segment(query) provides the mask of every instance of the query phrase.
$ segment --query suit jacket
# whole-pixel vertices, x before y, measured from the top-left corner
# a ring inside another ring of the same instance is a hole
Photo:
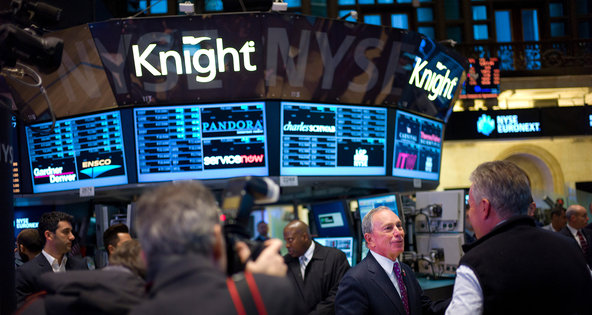
[[[585,256],[586,261],[590,269],[591,267],[592,269],[592,231],[589,230],[585,228],[584,227],[581,231],[588,244],[588,252]],[[567,226],[558,232],[572,239],[574,239],[574,237],[571,233]]]
[[[406,315],[403,303],[395,287],[384,270],[370,252],[360,263],[348,271],[342,279],[340,283],[335,302],[337,315],[361,315],[365,314],[382,315]],[[403,279],[407,291],[410,313],[411,315],[420,314],[426,314],[443,313],[450,300],[436,306],[432,307],[432,303],[429,297],[425,296],[412,270],[408,265],[401,263],[403,275]]]
[[[18,315],[75,315],[79,314],[92,315],[106,314],[115,315],[126,315],[134,307],[141,302],[145,292],[145,281],[125,267],[119,266],[111,266],[100,270],[85,270],[55,273],[49,272],[42,274],[40,278],[40,284],[47,294],[24,304],[23,308],[19,309]]]
[[[233,314],[237,313],[226,283],[226,276],[218,267],[214,266],[212,259],[201,255],[193,254],[191,255],[162,257],[158,259],[150,258],[148,281],[152,283],[148,298],[131,311],[130,315],[152,315],[173,314],[177,315],[190,314]],[[269,315],[302,315],[301,307],[294,298],[295,293],[287,278],[255,274],[254,278],[264,304]],[[242,297],[245,307],[253,301]],[[232,277],[240,277],[241,273]]]
[[[291,257],[289,254],[284,256],[285,261],[288,267],[287,275],[297,292],[301,302],[305,307],[308,314],[335,314],[335,309],[334,302],[340,280],[350,267],[345,254],[341,251],[337,249],[323,246],[315,241],[315,248],[311,260],[306,267],[304,281],[301,275],[299,259]]]
[[[40,275],[47,272],[52,272],[52,268],[45,256],[41,253],[31,260],[32,261],[27,262],[17,269],[16,273],[15,282],[17,301],[17,306],[21,306],[25,299],[30,295],[38,292],[42,290],[40,283]],[[68,259],[66,263],[66,270],[89,270],[86,262],[81,259],[68,255]]]

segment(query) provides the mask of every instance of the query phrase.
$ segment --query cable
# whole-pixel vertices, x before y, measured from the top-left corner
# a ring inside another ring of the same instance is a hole
[[[28,66],[19,62],[15,63],[23,69],[13,68],[8,68],[2,69],[2,73],[7,77],[21,84],[26,85],[32,87],[38,87],[41,93],[46,101],[50,115],[52,120],[52,126],[48,129],[42,129],[30,127],[34,132],[45,134],[49,134],[53,133],[55,128],[56,120],[55,114],[50,100],[45,89],[42,84],[42,79],[38,73],[35,70]],[[34,81],[33,83],[29,83],[22,79],[27,76],[31,77]],[[19,76],[15,76],[16,73]]]
[[[163,0],[158,0],[153,3],[152,3],[147,7],[141,11],[137,13],[130,17],[128,18],[134,18],[140,15],[150,9],[154,6],[162,1]]]

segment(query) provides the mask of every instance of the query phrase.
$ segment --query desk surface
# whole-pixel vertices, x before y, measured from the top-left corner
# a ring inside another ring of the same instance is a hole
[[[418,281],[421,287],[424,291],[424,294],[432,299],[432,301],[442,300],[450,298],[452,295],[455,278],[448,278],[433,280],[435,279],[429,279],[425,277],[417,277]]]

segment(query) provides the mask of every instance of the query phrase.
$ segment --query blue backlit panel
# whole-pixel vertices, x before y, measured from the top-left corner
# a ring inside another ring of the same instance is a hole
[[[282,102],[281,107],[281,154],[280,175],[324,176],[347,175],[386,175],[386,135],[387,109],[378,107],[333,105],[304,103]]]
[[[265,118],[264,102],[254,102],[244,103],[155,107],[134,109],[137,160],[138,182],[146,182],[189,179],[210,179],[252,175],[257,176],[268,176]]]
[[[401,111],[397,111],[394,149],[393,170],[392,175],[397,177],[414,178],[437,181],[439,179],[442,143],[443,131],[443,123],[406,112]]]
[[[37,193],[77,189],[81,187],[94,187],[127,184],[128,180],[126,171],[120,112],[115,111],[73,118],[58,120],[52,133],[48,134],[41,131],[48,131],[51,124],[51,122],[26,126],[26,133],[32,180],[33,192]]]

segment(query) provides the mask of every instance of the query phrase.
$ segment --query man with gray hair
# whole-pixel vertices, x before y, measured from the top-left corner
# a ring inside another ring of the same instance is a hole
[[[445,314],[590,314],[589,296],[592,291],[592,276],[576,242],[559,234],[536,227],[532,218],[526,215],[530,203],[531,193],[530,183],[526,173],[513,163],[506,161],[495,161],[482,163],[470,174],[471,187],[469,193],[469,206],[468,217],[475,231],[477,241],[464,246],[465,255],[461,258],[454,287],[452,300]]]
[[[586,209],[582,205],[575,204],[568,207],[566,211],[567,225],[559,232],[562,234],[575,240],[580,247],[589,267],[592,268],[592,233],[585,228],[588,218]]]
[[[300,307],[295,303],[293,287],[285,276],[287,268],[278,252],[283,242],[276,239],[271,240],[255,262],[248,262],[246,266],[247,272],[233,275],[234,282],[224,274],[227,262],[225,242],[216,201],[210,191],[196,180],[165,184],[150,192],[144,193],[137,203],[136,227],[139,239],[147,259],[148,269],[147,280],[152,283],[148,299],[130,313],[139,315],[154,314],[230,314],[239,313],[239,309],[247,309],[251,306],[271,314],[301,314]],[[252,298],[246,297],[239,290],[246,287]],[[268,275],[252,273],[268,273]]]
[[[370,251],[364,259],[344,275],[339,285],[335,301],[336,315],[348,314],[355,315],[374,314],[394,315],[425,314],[438,313],[438,309],[423,292],[411,268],[407,265],[400,262],[397,257],[404,251],[404,235],[403,224],[397,215],[388,207],[381,206],[368,212],[364,217],[362,223],[362,231]],[[440,304],[440,309],[446,306]]]

